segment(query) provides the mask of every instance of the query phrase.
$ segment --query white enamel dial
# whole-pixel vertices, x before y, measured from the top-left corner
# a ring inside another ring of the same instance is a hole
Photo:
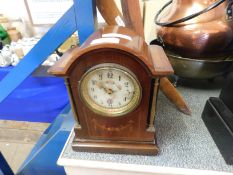
[[[110,116],[119,116],[127,113],[133,110],[139,103],[141,96],[141,89],[138,81],[133,73],[127,69],[119,65],[115,64],[109,64],[102,64],[95,67],[91,69],[86,73],[82,79],[81,84],[81,96],[82,98],[88,106],[90,108],[95,112],[103,115]]]

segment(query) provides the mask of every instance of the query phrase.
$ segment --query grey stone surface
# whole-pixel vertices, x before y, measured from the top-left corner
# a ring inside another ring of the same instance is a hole
[[[159,155],[155,156],[143,156],[131,155],[109,154],[78,152],[74,152],[71,147],[71,143],[69,142],[61,158],[66,158],[84,160],[104,161],[131,164],[135,164],[150,165],[172,167],[220,171],[229,172],[233,172],[233,167],[226,164],[215,144],[210,135],[201,118],[201,114],[207,99],[210,97],[216,97],[220,94],[220,89],[205,89],[181,87],[179,89],[189,105],[192,111],[192,116],[188,116],[184,115],[175,109],[173,105],[167,99],[163,94],[159,93],[158,107],[156,119],[156,128],[158,145],[160,149]]]

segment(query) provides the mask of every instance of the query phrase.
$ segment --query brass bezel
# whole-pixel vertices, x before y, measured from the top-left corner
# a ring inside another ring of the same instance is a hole
[[[79,94],[83,102],[89,109],[98,114],[103,116],[112,117],[117,117],[122,116],[131,112],[139,105],[142,97],[142,89],[140,84],[137,78],[133,72],[126,68],[120,65],[112,63],[103,63],[105,64],[100,64],[89,69],[82,77],[79,83],[79,90],[80,88]],[[91,76],[92,75],[101,70],[115,70],[120,71],[130,78],[132,80],[135,91],[134,95],[131,101],[126,105],[122,107],[118,108],[107,108],[99,105],[95,103],[89,95],[87,85]]]

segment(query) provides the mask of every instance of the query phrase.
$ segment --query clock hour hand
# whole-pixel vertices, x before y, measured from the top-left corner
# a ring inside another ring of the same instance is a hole
[[[100,89],[104,89],[105,92],[110,95],[113,94],[114,91],[112,89],[108,88],[107,88],[101,83],[97,83],[97,85]]]
[[[109,93],[109,95],[113,94],[114,91],[111,89],[103,87],[103,88],[108,95]]]

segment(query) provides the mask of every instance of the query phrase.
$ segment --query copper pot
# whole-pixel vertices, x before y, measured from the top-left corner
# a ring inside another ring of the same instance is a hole
[[[232,4],[229,4],[230,0],[225,0],[214,8],[202,14],[184,22],[169,26],[162,26],[158,27],[158,36],[164,44],[166,49],[171,51],[183,57],[194,58],[203,58],[219,57],[232,55],[233,51],[233,22],[231,14],[231,8]],[[173,0],[171,4],[171,8],[167,13],[162,15],[158,20],[162,23],[174,21],[188,16],[207,8],[213,4],[217,2],[217,0]],[[228,7],[229,11],[226,10]],[[227,14],[228,11],[230,14]]]

